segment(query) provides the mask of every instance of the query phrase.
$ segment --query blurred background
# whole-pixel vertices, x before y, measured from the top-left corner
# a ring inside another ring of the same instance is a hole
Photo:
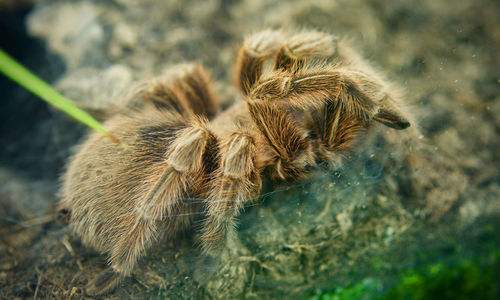
[[[379,299],[497,299],[500,295],[498,280],[500,252],[500,174],[499,170],[500,86],[500,5],[499,1],[365,0],[307,1],[245,0],[173,0],[169,1],[137,0],[89,1],[65,0],[0,0],[0,47],[89,112],[103,111],[120,99],[132,83],[156,76],[171,64],[188,61],[199,61],[211,71],[224,108],[240,98],[232,84],[235,55],[245,35],[265,28],[316,29],[349,38],[359,51],[386,75],[404,88],[409,106],[416,116],[419,132],[375,128],[339,171],[317,173],[308,181],[289,186],[274,186],[268,181],[258,202],[241,215],[237,240],[231,241],[219,259],[202,257],[189,233],[154,249],[129,280],[107,298],[248,298]],[[88,130],[1,75],[0,76],[0,298],[83,298],[82,286],[106,266],[105,258],[80,244],[65,227],[55,222],[53,216],[59,184],[58,178],[69,155]]]

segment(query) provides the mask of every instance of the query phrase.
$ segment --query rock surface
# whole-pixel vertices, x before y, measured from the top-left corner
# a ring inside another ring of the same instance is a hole
[[[134,298],[274,298],[306,295],[315,289],[350,283],[375,275],[388,286],[396,280],[395,272],[405,267],[480,254],[488,244],[499,245],[500,183],[499,160],[500,98],[498,77],[500,40],[499,4],[493,1],[459,1],[450,7],[447,1],[423,1],[417,5],[412,1],[254,1],[248,0],[170,1],[134,0],[92,1],[48,0],[35,5],[27,19],[28,33],[47,42],[47,48],[64,62],[66,70],[54,84],[63,93],[88,110],[103,110],[118,99],[131,83],[155,76],[170,65],[185,61],[200,61],[211,71],[217,80],[216,86],[226,106],[237,97],[232,86],[232,68],[238,46],[244,35],[265,27],[316,28],[352,38],[366,56],[405,88],[409,103],[418,117],[420,133],[379,128],[370,134],[341,170],[332,173],[318,172],[308,181],[290,186],[273,186],[268,182],[256,206],[248,207],[241,216],[237,239],[231,240],[219,258],[202,257],[190,234],[160,245],[140,264],[133,276],[107,298],[113,299]],[[72,122],[60,112],[45,108],[45,117],[22,120],[18,122],[38,122],[34,138],[14,138],[2,129],[3,154],[0,169],[0,297],[79,298],[83,296],[82,286],[106,266],[104,258],[73,239],[65,227],[51,221],[58,185],[57,176],[77,139],[83,135],[81,125]],[[17,109],[9,105],[11,116]]]

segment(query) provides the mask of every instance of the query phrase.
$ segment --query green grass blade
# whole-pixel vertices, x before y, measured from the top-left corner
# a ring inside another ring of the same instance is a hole
[[[8,77],[50,104],[66,113],[75,119],[95,130],[100,132],[107,136],[115,142],[119,142],[118,139],[107,130],[96,120],[86,112],[79,108],[41,79],[20,64],[1,49],[0,50],[0,71]]]

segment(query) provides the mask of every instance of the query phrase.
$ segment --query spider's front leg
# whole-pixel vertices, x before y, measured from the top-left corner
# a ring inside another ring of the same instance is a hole
[[[307,58],[312,58],[325,59],[330,57],[335,53],[336,39],[334,36],[325,33],[314,31],[309,31],[303,32],[287,37],[283,31],[279,30],[266,30],[252,34],[245,41],[239,51],[236,67],[236,78],[237,84],[244,95],[248,95],[254,86],[263,74],[266,61],[271,62],[270,69],[296,71],[303,67]]]
[[[246,38],[242,46],[239,50],[236,67],[236,83],[244,95],[248,94],[253,86],[261,76],[263,71],[265,61],[275,56],[285,38],[281,30],[268,30],[270,29],[255,33]]]
[[[402,107],[397,90],[393,87],[365,61],[344,41],[324,32],[312,31],[301,32],[287,37],[280,31],[273,31],[267,30],[249,36],[240,50],[237,65],[238,84],[243,93],[253,99],[284,100],[302,108],[310,108],[321,109],[324,104],[340,100],[347,111],[356,113],[368,119],[372,118],[388,126],[400,129],[406,128],[409,124],[407,120],[409,115]],[[334,65],[321,67],[308,65],[311,58],[327,63],[334,59]],[[264,61],[274,59],[274,72],[263,72]]]
[[[281,47],[275,59],[275,69],[282,70],[286,70],[294,72],[298,71],[304,67],[307,59],[313,58],[318,59],[329,59],[336,51],[336,44],[337,38],[327,33],[315,31],[305,31],[291,36],[287,40]]]
[[[406,129],[410,124],[408,120],[409,115],[404,109],[397,98],[386,90],[377,78],[373,78],[362,72],[346,68],[321,67],[301,70],[300,71],[284,70],[277,71],[259,80],[251,91],[249,99],[254,99],[278,106],[285,110],[298,110],[298,116],[302,113],[309,116],[309,121],[301,125],[313,132],[318,142],[315,148],[320,159],[326,161],[332,166],[338,166],[341,160],[338,154],[351,148],[356,137],[369,125],[372,120],[396,129]]]
[[[328,103],[339,104],[343,106],[347,112],[355,114],[368,120],[374,120],[382,123],[387,126],[399,129],[404,129],[410,126],[405,113],[398,100],[390,96],[377,81],[360,72],[344,68],[323,67],[302,70],[298,72],[277,71],[264,78],[260,79],[250,93],[250,98],[257,99],[302,109],[318,109]]]

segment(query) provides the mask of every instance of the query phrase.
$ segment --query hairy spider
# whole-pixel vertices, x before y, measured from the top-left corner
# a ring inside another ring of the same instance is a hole
[[[235,218],[248,203],[255,199],[261,188],[261,177],[264,172],[272,179],[283,181],[299,180],[321,163],[336,167],[358,136],[375,121],[397,129],[409,127],[408,115],[402,108],[393,87],[380,76],[343,41],[325,33],[312,31],[287,35],[279,30],[266,30],[252,35],[246,39],[238,54],[236,82],[244,97],[225,111],[218,113],[218,101],[211,89],[211,80],[200,65],[192,64],[179,65],[140,89],[108,118],[105,124],[127,147],[113,143],[98,133],[91,133],[71,159],[63,180],[61,211],[68,213],[70,225],[85,243],[108,255],[110,268],[88,284],[86,293],[99,294],[110,290],[131,273],[138,259],[161,237],[170,237],[191,227],[196,218],[201,222],[199,239],[203,250],[210,251],[220,246],[235,227]]]

